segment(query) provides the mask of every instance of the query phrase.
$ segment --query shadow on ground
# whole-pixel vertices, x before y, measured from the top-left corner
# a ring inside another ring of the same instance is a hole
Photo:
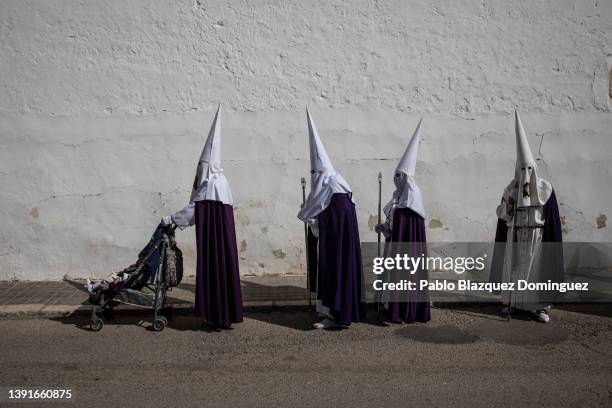
[[[301,331],[313,330],[313,324],[321,319],[315,312],[311,311],[305,306],[265,306],[261,307],[246,307],[244,315],[245,319],[250,319]],[[153,310],[126,308],[120,305],[115,308],[115,315],[111,318],[105,317],[103,313],[98,313],[98,317],[102,318],[105,326],[119,325],[137,325],[149,330],[151,329],[153,318]],[[173,309],[169,308],[162,312],[168,319],[167,329],[182,331],[199,331],[214,332],[219,330],[210,328],[203,323],[201,319],[194,317],[192,308],[181,308]],[[76,313],[69,316],[49,318],[52,320],[84,330],[91,330],[90,321],[91,315],[90,308],[83,308]],[[377,320],[377,315],[375,307],[370,307],[365,320],[359,323],[380,327],[385,327],[389,325]],[[344,330],[345,328],[337,327],[329,330],[333,331]]]
[[[577,313],[612,318],[612,303],[567,303],[562,305],[557,306],[556,308],[562,310]]]
[[[88,295],[88,291],[87,290],[84,286],[84,284],[81,280],[81,282],[72,280],[65,278],[64,281],[65,282],[77,289],[81,292],[86,296]]]
[[[427,324],[408,325],[395,331],[396,335],[416,341],[425,343],[442,344],[465,344],[486,341],[510,345],[523,346],[541,346],[562,343],[570,337],[570,331],[553,323],[546,324],[536,321],[531,313],[515,311],[510,319],[500,314],[502,305],[491,303],[481,304],[459,303],[436,303],[436,309],[442,310],[446,312],[475,318],[463,326],[445,325],[437,326],[435,321]]]
[[[139,326],[148,331],[153,331],[152,323],[154,314],[145,312],[139,313],[132,310],[124,311],[118,310],[116,315],[112,318],[103,318],[104,326]],[[215,329],[207,326],[201,322],[201,320],[190,315],[179,313],[168,318],[168,324],[164,330],[190,331],[215,332],[220,331],[220,329]],[[79,313],[70,316],[49,318],[50,320],[58,322],[62,324],[71,325],[79,329],[91,332],[90,315],[85,313]]]
[[[394,333],[401,337],[408,338],[420,342],[438,344],[464,344],[473,343],[479,340],[478,336],[469,333],[457,327],[451,326],[430,326],[423,324],[413,324],[397,329]]]
[[[511,345],[528,346],[541,346],[562,343],[570,337],[570,332],[566,329],[552,324],[545,324],[525,319],[491,319],[481,315],[463,328],[448,324],[439,326],[434,322],[426,324],[392,325],[398,327],[394,332],[397,336],[419,342],[437,344],[467,344],[479,341],[487,341]],[[251,310],[245,313],[245,318],[302,331],[313,330],[311,325],[319,319],[316,315],[302,307],[270,308],[263,310]],[[140,312],[130,309],[123,311],[119,308],[116,315],[110,319],[104,319],[105,326],[140,326],[146,330],[152,330],[153,313],[145,310]],[[190,310],[186,309],[175,312],[170,316],[165,330],[213,332],[220,331],[207,326],[199,319],[194,317]],[[65,317],[56,317],[51,320],[76,327],[82,330],[91,330],[88,313],[79,313]],[[360,323],[379,327],[385,325],[376,320],[376,308],[370,308],[367,321]]]
[[[570,337],[570,333],[567,329],[557,326],[524,320],[497,321],[485,319],[480,319],[463,328],[446,325],[442,326],[428,325],[411,325],[395,330],[396,335],[419,342],[437,344],[467,344],[479,341],[486,341],[517,346],[544,346],[562,343]]]
[[[467,332],[476,336],[482,340],[518,346],[545,346],[562,343],[570,337],[570,331],[565,328],[557,326],[551,323],[547,324],[533,321],[513,319],[509,321],[477,321],[469,325],[466,329]]]
[[[302,331],[312,330],[314,323],[323,319],[313,311],[309,311],[307,306],[284,306],[257,306],[245,308],[245,317],[264,322]],[[309,299],[307,289],[298,286],[286,285],[265,285],[245,280],[241,281],[243,302],[255,302],[259,301],[276,302],[306,301]],[[386,324],[378,321],[375,307],[369,307],[365,318],[361,323],[377,326],[386,326]],[[179,288],[190,292],[195,293],[195,283],[180,284]],[[315,300],[313,295],[311,309],[314,309]],[[342,328],[335,328],[329,330],[342,330]]]
[[[505,306],[500,303],[442,303],[435,302],[435,307],[439,309],[448,310],[469,315],[486,315],[495,320],[506,320],[506,317],[501,314],[501,309]],[[553,315],[555,310],[561,310],[575,313],[591,315],[612,318],[612,303],[566,303],[552,306],[551,312]],[[512,319],[525,320],[534,320],[534,315],[528,312],[515,311],[512,316]]]
[[[302,287],[290,285],[266,285],[245,280],[241,280],[241,287],[243,302],[269,301],[308,301],[308,290]],[[190,292],[195,295],[196,287],[195,283],[181,283],[177,288]]]
[[[472,303],[458,302],[454,303],[444,302],[435,302],[435,308],[442,310],[446,310],[451,312],[468,316],[472,316],[499,321],[507,321],[508,317],[502,314],[501,312],[505,305],[498,303]],[[510,318],[512,320],[535,321],[534,316],[531,312],[518,311],[514,310]]]
[[[436,325],[436,321],[426,324],[399,325],[395,332],[397,336],[420,342],[438,344],[466,344],[481,341],[488,341],[512,345],[543,345],[560,343],[568,339],[570,332],[554,324],[554,311],[552,324],[543,324],[535,321],[531,313],[514,312],[510,321],[500,313],[503,305],[496,303],[445,303],[435,302],[435,308],[444,312],[477,318],[463,327],[451,325]],[[305,306],[295,305],[285,305],[281,306],[268,305],[245,307],[245,318],[300,331],[313,330],[312,324],[321,319],[316,313]],[[308,292],[302,287],[287,285],[281,286],[265,285],[244,280],[242,284],[243,298],[244,302],[263,301],[271,302],[296,301],[308,300]],[[216,332],[201,321],[193,316],[193,308],[185,304],[184,300],[168,298],[170,305],[176,301],[177,308],[171,314],[166,330]],[[152,331],[153,312],[149,310],[128,309],[122,310],[123,306],[118,306],[116,315],[111,319],[104,319],[105,325],[136,325]],[[607,317],[612,317],[612,307],[608,304],[591,304],[567,304],[556,307],[561,310]],[[82,308],[79,313],[66,317],[57,317],[52,320],[90,331],[90,315],[87,308]],[[377,327],[386,327],[390,325],[384,322],[384,314],[379,314],[375,305],[369,305],[365,320],[360,323]],[[87,304],[87,293],[80,282],[66,280],[68,283],[83,292],[84,298],[83,304]],[[183,283],[178,288],[195,293],[195,284]]]

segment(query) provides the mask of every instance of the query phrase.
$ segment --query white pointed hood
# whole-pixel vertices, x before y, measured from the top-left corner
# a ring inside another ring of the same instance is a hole
[[[199,160],[195,178],[193,185],[190,202],[202,201],[207,200],[220,201],[226,204],[233,205],[232,193],[226,179],[221,166],[221,106],[219,106],[211,127]]]
[[[407,146],[403,155],[399,162],[395,172],[402,172],[407,175],[414,176],[415,174],[419,145],[420,134],[420,130],[422,122],[422,117],[416,128],[410,141]]]
[[[385,205],[384,210],[389,226],[392,227],[393,218],[393,214],[396,208],[409,208],[425,219],[426,215],[420,190],[414,179],[416,168],[422,119],[421,119],[416,128],[395,171],[394,178],[394,183],[396,188],[390,201]]]
[[[171,219],[179,228],[183,229],[194,224],[195,220],[195,202],[204,200],[219,201],[228,205],[233,205],[233,201],[230,187],[224,175],[221,165],[221,140],[220,117],[220,105],[216,113],[204,147],[199,160],[190,200],[187,206],[171,215]]]
[[[504,192],[502,200],[508,203],[517,203],[517,207],[538,206],[543,206],[548,200],[552,192],[552,186],[549,182],[538,176],[537,163],[532,154],[519,114],[515,111],[516,154],[517,154],[514,178],[506,188]],[[500,212],[498,208],[498,217]]]
[[[224,175],[221,165],[221,139],[220,106],[216,113],[205,144],[198,163],[196,175],[193,186],[190,202],[209,200],[220,201],[226,204],[233,205],[233,200],[230,187]]]
[[[307,109],[306,111],[309,136],[311,174],[311,189],[304,205],[298,214],[298,218],[305,222],[316,217],[321,212],[329,205],[331,198],[334,193],[347,193],[352,194],[351,187],[341,175],[337,173],[332,164],[321,141],[315,125]]]

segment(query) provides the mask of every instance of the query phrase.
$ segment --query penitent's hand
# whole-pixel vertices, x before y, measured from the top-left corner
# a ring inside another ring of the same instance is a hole
[[[163,226],[167,226],[173,224],[172,219],[170,215],[169,215],[162,218],[161,223]]]

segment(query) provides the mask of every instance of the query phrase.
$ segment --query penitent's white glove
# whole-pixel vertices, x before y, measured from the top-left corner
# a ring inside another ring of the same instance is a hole
[[[309,219],[308,222],[309,227],[314,236],[317,238],[319,237],[319,233],[318,220],[316,219]]]
[[[173,223],[172,219],[170,215],[169,215],[162,218],[161,223],[163,226],[167,226],[172,224]]]

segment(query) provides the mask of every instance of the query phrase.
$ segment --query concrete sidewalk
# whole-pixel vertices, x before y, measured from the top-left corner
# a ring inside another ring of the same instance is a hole
[[[65,316],[81,311],[89,311],[91,307],[88,302],[88,294],[84,286],[85,280],[66,280],[62,281],[0,281],[0,317],[39,316]],[[280,276],[265,276],[261,277],[251,276],[241,278],[243,301],[245,307],[264,307],[298,305],[308,305],[308,295],[304,276],[288,275]],[[188,277],[177,287],[168,292],[168,301],[175,308],[187,309],[193,307],[195,286],[195,277]],[[122,305],[121,309],[140,308]]]

